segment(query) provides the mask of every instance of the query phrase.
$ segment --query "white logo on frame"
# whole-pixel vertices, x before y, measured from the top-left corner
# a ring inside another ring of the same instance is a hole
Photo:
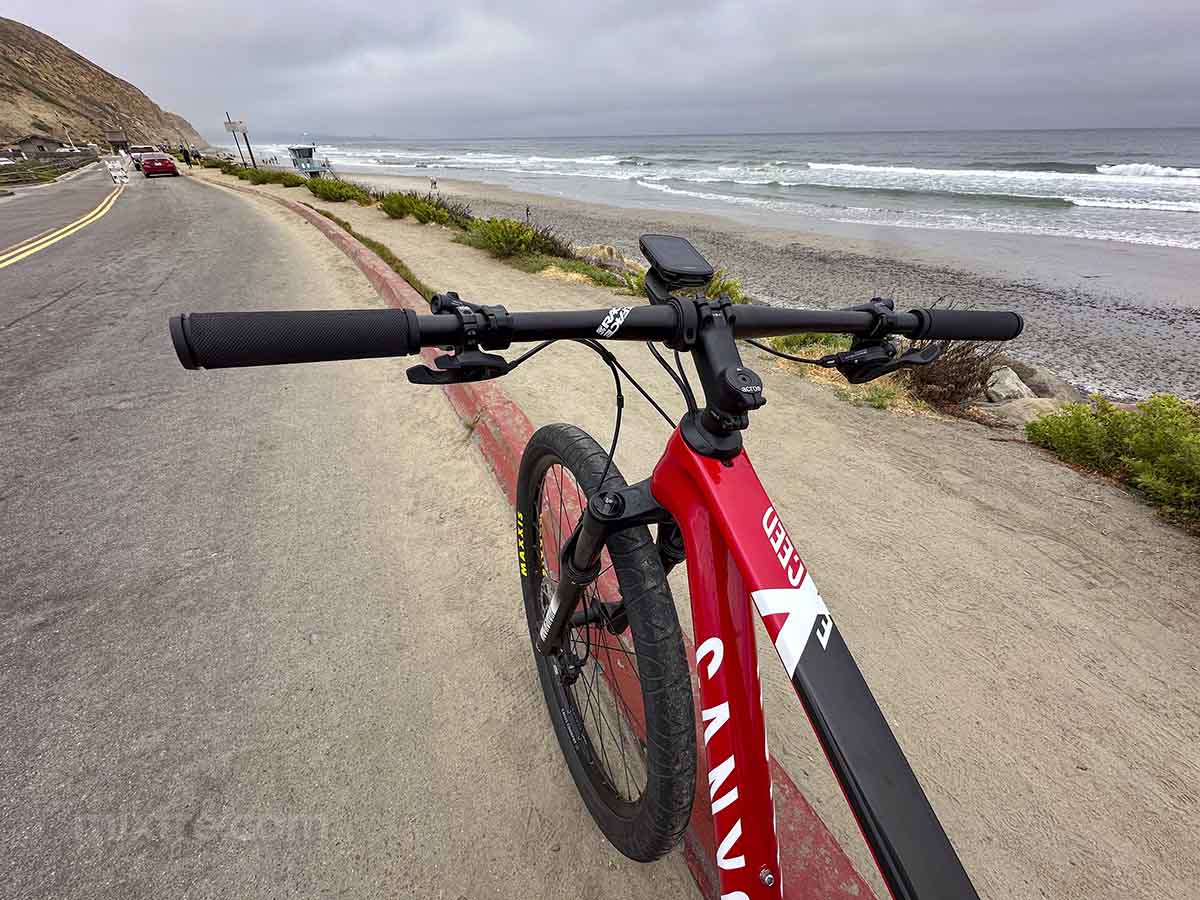
[[[787,614],[775,639],[775,645],[789,676],[793,675],[814,628],[820,619],[816,634],[822,649],[826,649],[832,632],[832,620],[826,605],[816,589],[811,577],[806,577],[799,588],[765,589],[752,592],[752,597],[761,616]]]

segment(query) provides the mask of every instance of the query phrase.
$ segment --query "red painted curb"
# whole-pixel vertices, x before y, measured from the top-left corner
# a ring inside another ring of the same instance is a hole
[[[774,791],[785,900],[876,900],[873,891],[859,875],[846,854],[787,773],[772,754],[770,768]],[[483,454],[510,503],[515,503],[520,457],[534,429],[524,412],[494,381],[444,386],[450,403],[464,421],[471,423]],[[361,269],[377,292],[392,306],[426,313],[429,307],[422,296],[372,252],[335,223],[306,206],[263,192],[227,185],[236,190],[267,198],[304,217],[321,231]],[[683,842],[684,859],[704,897],[718,897],[712,817],[700,813],[710,802],[703,773],[698,773],[694,812]],[[695,652],[691,639],[684,638],[694,677]],[[429,361],[439,353],[426,348],[421,354]],[[698,728],[698,741],[703,741],[702,728]],[[697,709],[696,723],[702,721]]]

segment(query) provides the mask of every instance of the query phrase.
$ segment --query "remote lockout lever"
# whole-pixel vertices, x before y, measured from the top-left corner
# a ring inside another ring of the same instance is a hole
[[[849,350],[833,355],[834,366],[851,383],[865,383],[904,368],[929,364],[938,358],[945,348],[945,343],[929,343],[922,347],[901,352],[899,339],[889,333],[893,330],[895,321],[894,300],[875,298],[871,302],[853,308],[858,311],[872,312],[876,318],[874,327],[868,335],[855,337]]]
[[[437,357],[434,362],[436,368],[422,365],[410,367],[406,372],[409,382],[417,384],[443,384],[473,382],[492,379],[507,374],[510,369],[508,361],[499,355],[480,351],[480,344],[492,349],[503,349],[511,345],[511,317],[503,307],[476,305],[463,300],[454,291],[435,295],[431,301],[431,310],[436,315],[456,316],[462,324],[463,337],[455,352]]]

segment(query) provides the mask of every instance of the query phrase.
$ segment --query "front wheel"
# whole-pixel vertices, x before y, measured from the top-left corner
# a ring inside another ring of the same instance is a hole
[[[627,483],[613,464],[601,485],[608,454],[587,434],[572,425],[554,424],[537,430],[523,453],[518,484],[517,521],[522,586],[534,656],[551,721],[571,773],[588,810],[609,841],[626,856],[643,862],[659,858],[674,846],[690,818],[696,766],[695,728],[690,678],[677,615],[656,548],[645,526],[628,529],[610,536],[601,555],[601,577],[583,593],[562,649],[549,658],[537,651],[537,637],[545,611],[557,585],[560,548],[572,532],[590,496],[599,490],[621,488]]]

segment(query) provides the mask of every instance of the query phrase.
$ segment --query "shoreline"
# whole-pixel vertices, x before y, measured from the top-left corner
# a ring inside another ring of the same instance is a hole
[[[1190,269],[1200,266],[1200,255],[1192,251],[1078,240],[963,232],[920,232],[924,247],[891,238],[788,229],[752,224],[714,213],[632,208],[526,191],[478,181],[438,178],[439,192],[468,201],[476,215],[524,219],[527,206],[534,221],[554,227],[579,245],[609,243],[628,256],[641,259],[636,239],[644,232],[665,231],[687,235],[715,265],[726,265],[755,299],[779,305],[837,307],[862,303],[874,296],[894,296],[899,306],[925,306],[944,296],[960,305],[989,309],[1014,309],[1027,317],[1026,333],[1008,348],[1013,357],[1047,368],[1089,393],[1099,392],[1118,400],[1135,400],[1155,392],[1170,392],[1189,399],[1200,399],[1200,365],[1191,349],[1200,341],[1200,305]],[[342,177],[381,189],[429,191],[429,177],[342,171]],[[1102,258],[1109,275],[1078,272],[1083,257]],[[976,256],[975,265],[964,265],[963,255]],[[890,229],[909,239],[911,229]]]

